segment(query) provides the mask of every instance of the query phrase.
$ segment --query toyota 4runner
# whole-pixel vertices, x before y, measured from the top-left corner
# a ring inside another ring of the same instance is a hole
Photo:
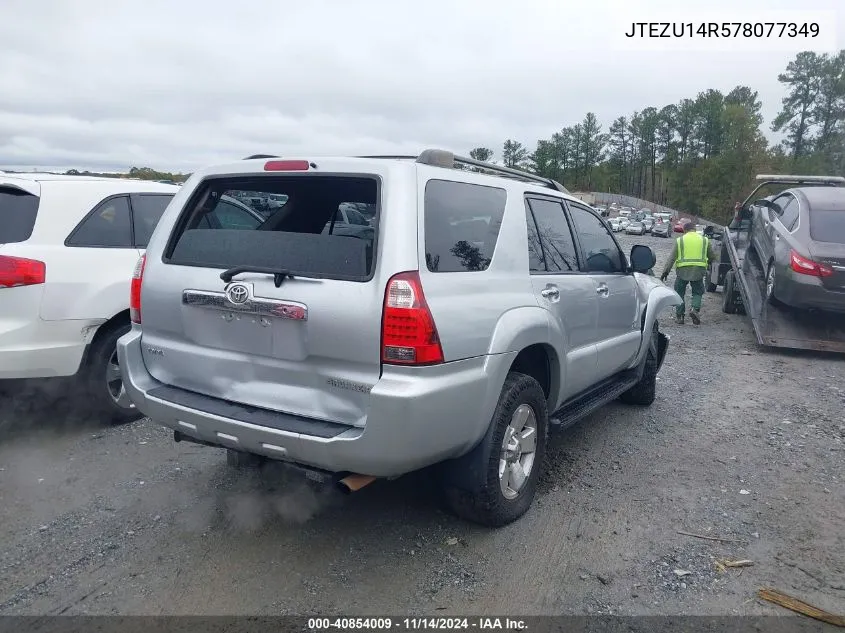
[[[669,339],[658,329],[657,316],[681,298],[645,273],[656,263],[647,246],[634,246],[628,259],[600,216],[555,181],[429,149],[418,157],[356,157],[295,160],[263,157],[197,171],[173,198],[136,268],[131,285],[131,331],[118,341],[118,357],[128,397],[151,419],[175,430],[175,439],[226,448],[231,462],[276,458],[304,468],[314,477],[354,480],[352,489],[378,477],[393,477],[434,465],[452,509],[461,517],[491,526],[503,526],[524,514],[534,498],[551,419],[565,426],[617,398],[638,405],[651,405]],[[228,201],[256,196],[282,196],[285,202],[265,219]],[[375,209],[369,226],[344,223],[338,211],[352,204]]]

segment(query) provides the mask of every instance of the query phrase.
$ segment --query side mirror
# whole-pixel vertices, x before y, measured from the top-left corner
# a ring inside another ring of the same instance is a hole
[[[631,268],[633,272],[646,273],[653,268],[656,263],[656,256],[650,247],[643,245],[636,245],[631,248],[630,256]]]

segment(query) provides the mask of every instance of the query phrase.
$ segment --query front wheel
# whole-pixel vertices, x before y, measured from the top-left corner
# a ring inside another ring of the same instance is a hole
[[[620,395],[620,400],[627,404],[647,406],[652,404],[656,397],[656,391],[658,368],[658,346],[659,328],[656,321],[653,327],[643,374],[639,381],[632,387]]]
[[[507,375],[492,421],[492,441],[487,456],[483,441],[470,455],[470,467],[483,473],[483,484],[477,491],[468,491],[454,488],[446,484],[446,499],[453,512],[461,518],[490,527],[500,527],[513,522],[526,513],[533,501],[545,452],[548,429],[548,415],[546,399],[542,388],[533,377],[513,372]]]

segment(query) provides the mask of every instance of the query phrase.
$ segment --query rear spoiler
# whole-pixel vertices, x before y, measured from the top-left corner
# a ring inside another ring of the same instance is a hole
[[[0,188],[10,188],[18,190],[37,197],[40,197],[41,186],[37,181],[15,178],[10,175],[0,171]]]

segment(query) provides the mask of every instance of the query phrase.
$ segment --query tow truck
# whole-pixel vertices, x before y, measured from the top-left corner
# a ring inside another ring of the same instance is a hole
[[[728,314],[744,314],[750,317],[757,341],[761,346],[845,353],[845,320],[842,316],[813,311],[800,310],[774,305],[765,300],[765,269],[753,249],[749,250],[752,219],[751,205],[755,201],[757,192],[764,187],[774,185],[784,189],[790,186],[844,186],[844,177],[785,175],[757,175],[755,180],[759,183],[744,201],[723,233],[720,259],[711,265],[707,282],[707,290],[713,292],[722,285],[722,311]]]

